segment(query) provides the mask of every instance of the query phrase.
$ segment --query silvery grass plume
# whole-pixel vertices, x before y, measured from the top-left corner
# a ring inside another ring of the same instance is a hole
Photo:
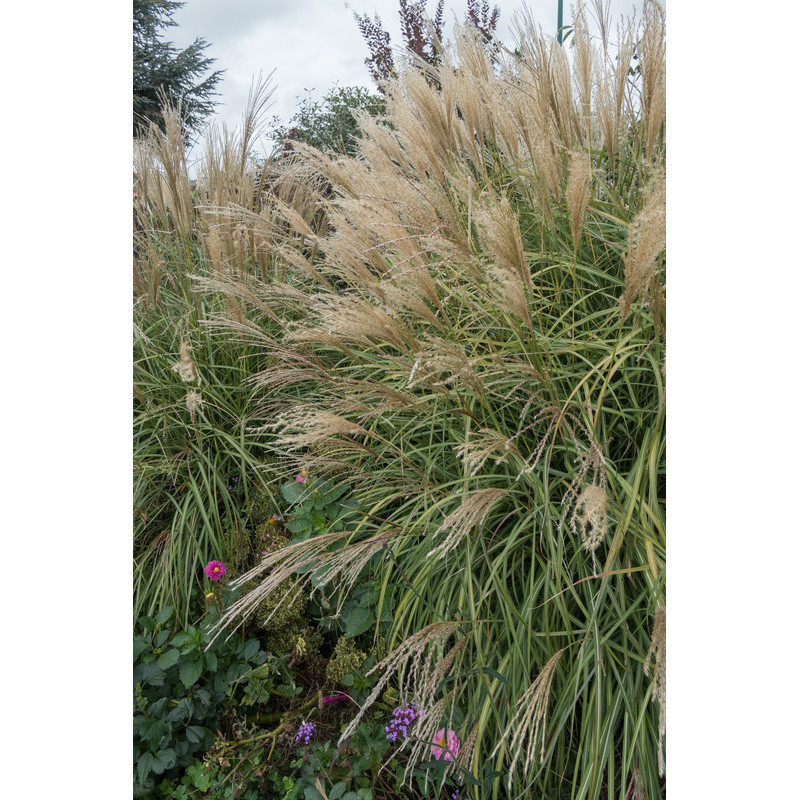
[[[186,405],[189,412],[192,423],[196,422],[196,416],[197,412],[203,405],[204,401],[201,393],[195,390],[187,390],[186,399]]]
[[[556,668],[566,648],[556,652],[548,661],[527,690],[519,699],[516,712],[503,736],[498,742],[491,756],[492,759],[503,749],[511,758],[508,776],[508,787],[510,792],[519,759],[524,753],[525,759],[521,772],[527,776],[536,756],[537,745],[539,745],[538,761],[543,763],[545,756],[545,737],[548,701]]]
[[[429,551],[427,558],[435,556],[442,557],[458,545],[463,538],[468,535],[476,528],[482,527],[491,510],[500,499],[508,494],[504,489],[488,488],[476,491],[466,496],[458,507],[447,515],[441,524],[433,534],[434,539],[443,534],[447,534],[444,540]]]
[[[658,703],[659,711],[659,736],[658,745],[659,773],[663,776],[665,767],[663,749],[663,739],[666,732],[666,607],[660,606],[655,609],[655,618],[650,647],[645,659],[644,672],[646,676],[650,677],[651,661],[655,660],[655,673],[652,690],[652,701]]]
[[[621,312],[624,318],[638,296],[643,296],[653,310],[654,321],[659,319],[658,313],[663,305],[663,287],[660,282],[659,260],[666,243],[666,186],[664,173],[658,170],[653,176],[645,189],[643,208],[633,221],[630,230],[628,251],[625,258],[625,294],[620,298]]]
[[[583,488],[577,498],[574,509],[570,519],[570,524],[574,535],[580,538],[584,549],[594,553],[605,537],[607,526],[606,499],[606,491],[602,486],[588,485]]]
[[[191,345],[186,337],[182,337],[179,348],[180,359],[172,365],[172,370],[176,372],[184,383],[190,383],[197,380],[198,384],[202,382],[196,365],[191,355],[192,351]]]
[[[401,702],[412,702],[424,713],[415,725],[414,740],[404,778],[408,780],[415,765],[428,758],[434,732],[441,727],[441,720],[453,700],[447,693],[437,699],[436,694],[443,682],[459,663],[469,639],[469,634],[461,636],[448,650],[444,647],[452,636],[461,631],[461,623],[445,621],[433,623],[409,637],[370,670],[367,675],[376,674],[380,676],[376,685],[357,714],[341,734],[338,744],[342,745],[353,733],[366,712],[380,695],[391,678],[395,678],[399,687]]]
[[[382,551],[395,533],[382,532],[362,540],[354,540],[352,530],[317,535],[310,539],[267,553],[258,565],[245,573],[231,583],[231,588],[235,589],[251,581],[261,580],[256,588],[236,601],[228,607],[215,626],[212,642],[235,620],[244,618],[253,613],[261,602],[293,577],[298,570],[313,569],[298,580],[296,592],[307,591],[312,575],[316,575],[318,588],[335,581],[348,588],[352,587],[363,569],[373,556]],[[341,549],[331,551],[331,546],[339,544]],[[270,620],[278,605],[265,622]]]

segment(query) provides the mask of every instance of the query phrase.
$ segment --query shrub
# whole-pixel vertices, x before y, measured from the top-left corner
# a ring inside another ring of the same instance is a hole
[[[192,626],[173,634],[164,626],[175,610],[167,606],[155,618],[143,617],[138,621],[139,632],[134,638],[133,652],[134,710],[134,796],[151,796],[158,780],[174,778],[194,762],[195,756],[208,750],[215,738],[223,706],[231,701],[238,680],[266,659],[256,639],[219,641],[209,648],[206,630]]]

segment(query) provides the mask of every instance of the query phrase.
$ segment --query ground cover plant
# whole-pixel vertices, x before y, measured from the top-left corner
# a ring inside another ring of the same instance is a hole
[[[225,606],[214,634],[223,641],[271,599],[303,595],[313,625],[293,641],[298,657],[335,662],[355,649],[363,655],[338,690],[353,699],[322,706],[337,718],[298,717],[296,704],[281,707],[297,741],[309,747],[294,772],[268,778],[289,797],[377,796],[453,796],[477,798],[659,798],[665,796],[665,337],[665,139],[663,10],[648,0],[639,20],[612,27],[599,3],[600,40],[591,39],[586,12],[578,9],[565,47],[524,23],[514,50],[489,55],[476,31],[465,25],[437,67],[411,65],[386,87],[386,120],[362,114],[355,157],[297,145],[291,163],[294,192],[253,211],[250,189],[229,195],[216,220],[236,220],[240,241],[253,241],[249,251],[194,279],[195,297],[216,304],[203,318],[203,330],[255,354],[246,366],[252,395],[249,430],[272,460],[271,493],[284,538],[230,581],[242,594]],[[310,671],[297,697],[307,698],[323,686]],[[341,769],[354,769],[356,751],[368,752],[357,783]],[[308,652],[306,637],[321,636],[318,654]]]

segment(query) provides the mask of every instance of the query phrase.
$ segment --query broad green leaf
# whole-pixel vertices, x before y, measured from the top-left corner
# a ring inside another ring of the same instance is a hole
[[[339,782],[333,786],[328,795],[328,800],[338,800],[343,795],[347,788],[347,784],[343,782]]]
[[[288,503],[293,505],[298,503],[306,497],[310,496],[310,491],[307,486],[304,485],[297,482],[290,482],[284,484],[281,488],[281,493]]]
[[[169,649],[158,658],[157,663],[160,668],[165,670],[177,663],[180,658],[180,652],[176,649]]]
[[[195,684],[202,673],[202,661],[198,658],[183,663],[180,668],[179,675],[180,679],[184,686],[188,688]]]
[[[166,623],[172,615],[174,610],[173,606],[166,606],[156,615],[155,620],[159,625]]]
[[[298,515],[298,517],[286,523],[285,527],[291,532],[297,534],[312,530],[313,524],[311,518],[306,515]]]
[[[375,615],[373,611],[365,608],[357,607],[345,615],[345,635],[350,638],[357,636],[368,630],[375,621]]]

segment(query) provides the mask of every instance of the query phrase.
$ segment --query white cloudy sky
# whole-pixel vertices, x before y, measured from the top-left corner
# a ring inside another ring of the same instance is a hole
[[[237,124],[244,108],[253,77],[262,72],[266,77],[273,69],[274,103],[267,117],[279,116],[284,123],[290,119],[306,89],[313,91],[313,97],[320,98],[337,82],[341,86],[373,86],[363,60],[370,55],[352,13],[379,15],[395,47],[402,45],[397,0],[232,0],[188,0],[173,18],[179,25],[165,30],[165,38],[184,48],[200,36],[210,43],[207,54],[217,59],[216,67],[226,71],[220,86],[216,119],[231,127]],[[556,33],[558,0],[527,0],[526,6],[545,33]],[[516,12],[524,7],[522,0],[506,0],[498,3],[501,12],[498,30],[502,41],[512,42],[512,22]],[[445,39],[451,34],[455,17],[462,21],[466,13],[467,0],[445,0]],[[641,8],[641,0],[610,0],[612,20],[631,13],[634,7]],[[571,20],[570,0],[564,0],[564,25]],[[437,0],[428,0],[427,7],[432,14]]]

